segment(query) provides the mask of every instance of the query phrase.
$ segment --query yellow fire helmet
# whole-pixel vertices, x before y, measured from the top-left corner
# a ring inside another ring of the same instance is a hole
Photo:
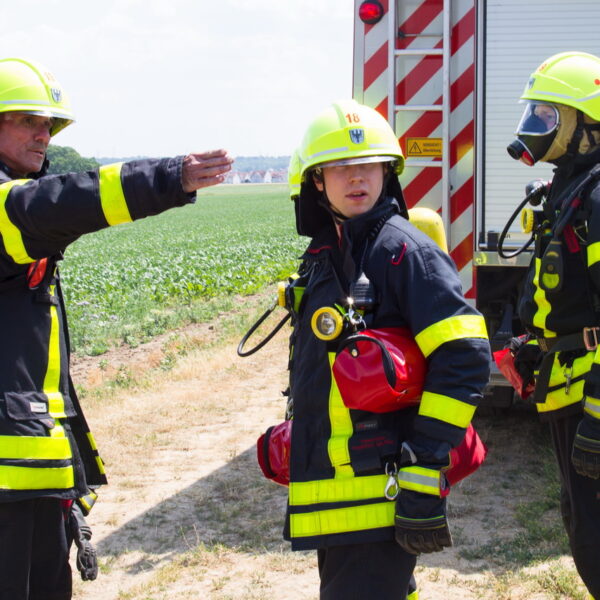
[[[552,56],[543,62],[531,75],[521,96],[521,100],[535,100],[545,103],[555,103],[570,106],[582,112],[596,121],[600,121],[600,58],[591,54],[580,52],[563,52]]]
[[[550,56],[530,76],[520,99],[527,103],[515,133],[517,137],[507,148],[509,153],[513,158],[531,166],[536,162],[541,161],[556,163],[565,157],[573,157],[577,154],[585,154],[597,146],[600,139],[598,132],[598,122],[600,122],[600,58],[584,52],[564,52]],[[587,128],[588,135],[582,135]]]
[[[294,200],[296,198],[300,195],[301,181],[301,165],[299,153],[296,148],[291,155],[288,170],[288,183],[290,199]]]
[[[331,166],[374,162],[389,163],[392,167],[386,171],[383,194],[397,199],[402,216],[408,217],[398,178],[404,167],[404,157],[397,137],[386,119],[377,111],[354,100],[342,100],[334,103],[321,112],[311,121],[297,150],[300,164],[300,194],[295,198],[296,220],[296,228],[300,235],[313,236],[333,220],[327,208],[327,201],[315,186],[312,175],[320,168]]]
[[[41,64],[19,58],[5,58],[0,60],[0,113],[16,111],[53,118],[54,122],[50,132],[53,136],[74,121],[69,100],[61,86],[50,71]]]
[[[397,138],[391,127],[384,117],[374,109],[360,104],[354,100],[343,100],[333,104],[320,113],[310,124],[305,134],[299,149],[302,163],[301,170],[301,179],[304,180],[307,172],[317,166],[329,166],[344,164],[355,164],[359,162],[393,162],[395,174],[400,175],[404,166],[404,157]]]

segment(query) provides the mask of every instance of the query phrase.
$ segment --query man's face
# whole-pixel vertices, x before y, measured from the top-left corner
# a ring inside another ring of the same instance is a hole
[[[552,131],[555,127],[558,121],[558,116],[557,109],[553,105],[543,104],[537,104],[534,109],[534,114],[538,117],[544,122],[547,131]]]
[[[328,200],[335,209],[346,217],[351,218],[367,212],[375,205],[382,191],[384,174],[383,163],[378,162],[374,163],[354,164],[350,165],[323,167],[323,181],[315,180],[315,185],[319,191],[326,190]]]
[[[18,176],[22,177],[40,171],[44,161],[47,148],[50,141],[50,131],[52,124],[52,118],[43,116],[33,115],[22,112],[9,112],[0,114],[0,159]]]

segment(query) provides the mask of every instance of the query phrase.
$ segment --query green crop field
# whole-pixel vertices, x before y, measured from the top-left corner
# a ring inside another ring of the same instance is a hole
[[[195,205],[172,210],[159,216],[111,228],[82,237],[67,249],[61,271],[74,351],[97,355],[115,344],[124,342],[132,344],[185,323],[213,318],[222,307],[234,297],[253,293],[293,272],[307,240],[295,233],[293,205],[287,195],[287,186],[282,184],[224,185],[201,191]]]

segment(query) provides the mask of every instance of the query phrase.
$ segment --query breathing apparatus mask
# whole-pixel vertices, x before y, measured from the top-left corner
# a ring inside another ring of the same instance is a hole
[[[520,160],[529,166],[540,160],[548,160],[547,156],[556,138],[561,125],[561,115],[556,105],[537,102],[528,102],[515,132],[517,138],[507,148],[509,155],[516,160]],[[569,136],[570,140],[573,131],[571,131]]]
[[[532,166],[537,162],[547,162],[557,164],[566,159],[572,159],[579,155],[584,155],[597,147],[600,142],[600,124],[571,106],[533,101],[528,101],[515,133],[517,137],[507,148],[509,155],[516,160],[521,160],[525,165]]]

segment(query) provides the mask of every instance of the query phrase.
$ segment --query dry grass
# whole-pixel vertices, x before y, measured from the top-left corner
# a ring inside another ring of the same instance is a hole
[[[261,478],[255,459],[255,441],[260,433],[283,418],[284,404],[281,392],[286,386],[287,343],[284,331],[252,357],[241,359],[234,353],[239,337],[234,324],[248,311],[258,313],[264,297],[251,302],[224,327],[200,325],[163,337],[152,345],[120,356],[110,355],[92,368],[124,379],[117,384],[106,375],[95,389],[88,378],[83,403],[107,466],[110,485],[101,490],[99,502],[90,517],[103,571],[96,582],[76,582],[76,600],[256,599],[309,600],[317,598],[318,580],[314,553],[292,553],[280,537],[287,491]],[[565,599],[582,600],[586,597],[566,551],[558,520],[552,477],[553,463],[547,451],[548,441],[535,416],[526,411],[503,417],[478,417],[477,428],[491,450],[483,468],[453,491],[448,508],[456,547],[420,559],[417,574],[422,600],[468,599],[533,600]],[[547,538],[540,538],[530,514],[541,514]]]

